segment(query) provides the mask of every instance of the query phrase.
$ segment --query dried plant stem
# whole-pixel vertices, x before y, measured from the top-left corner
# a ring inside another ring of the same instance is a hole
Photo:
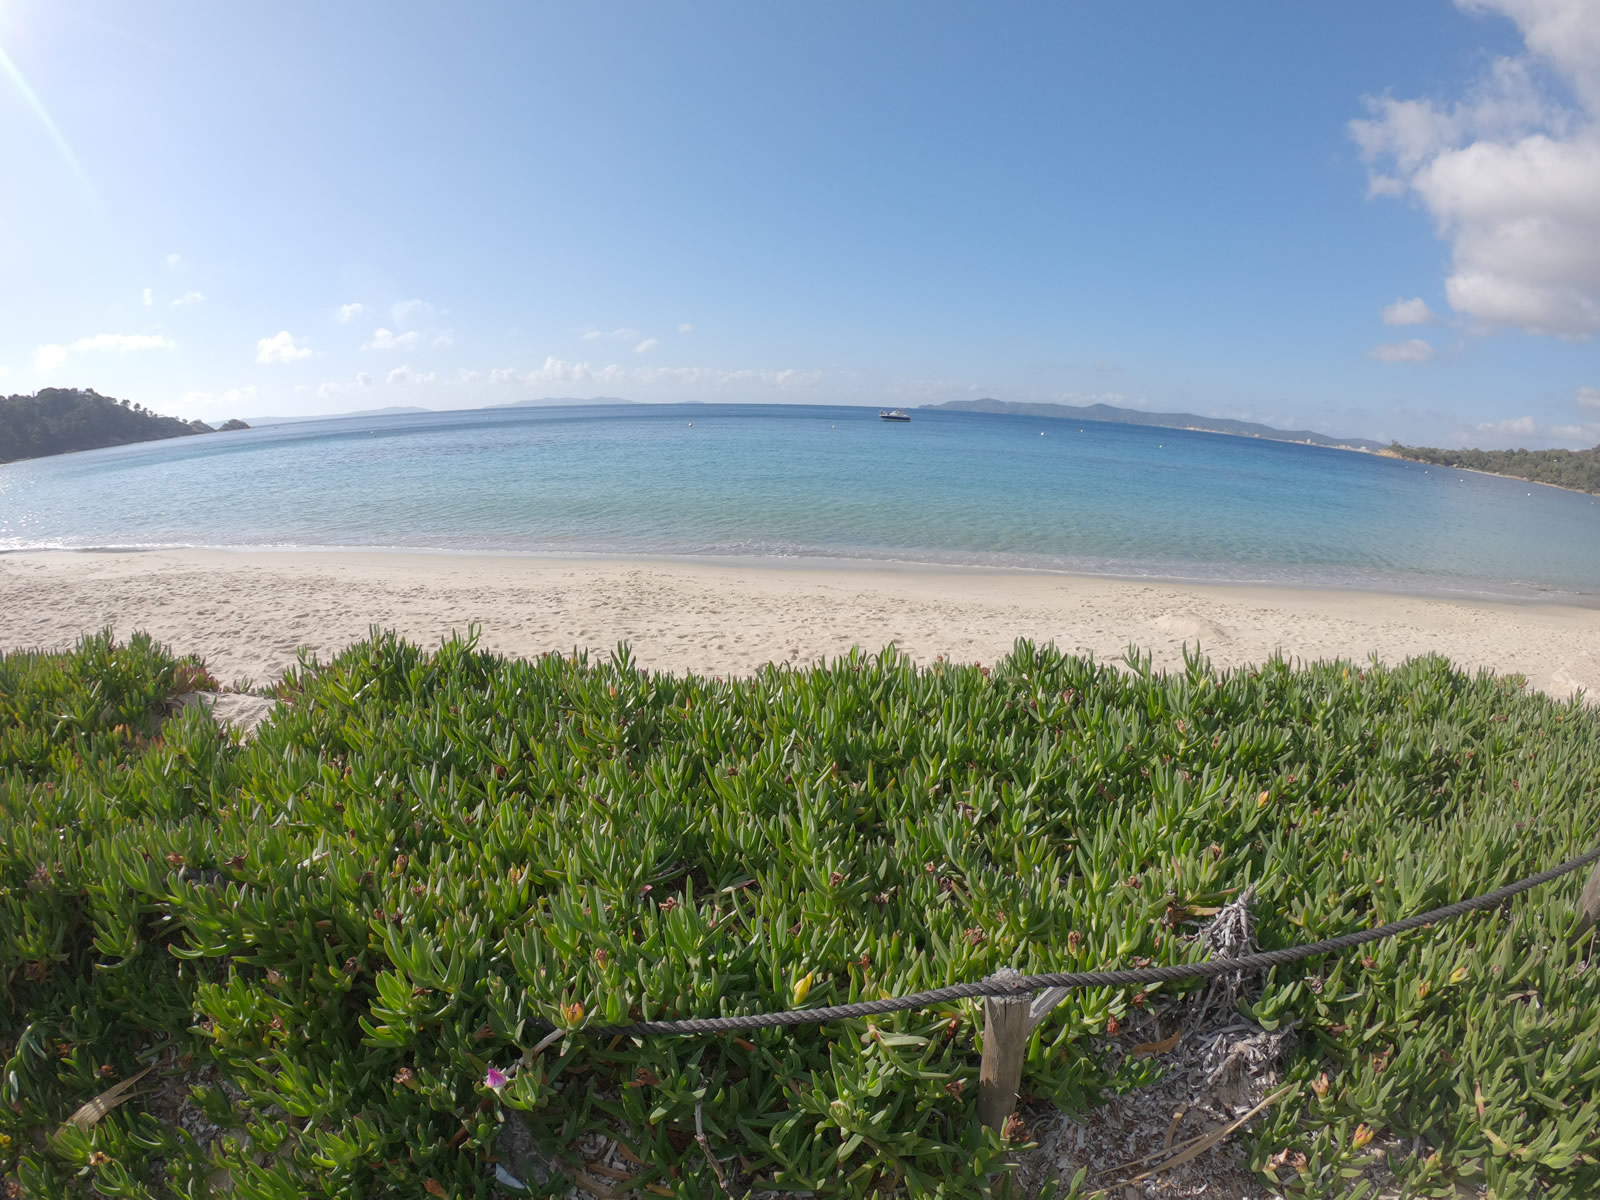
[[[119,1082],[82,1105],[68,1117],[66,1123],[86,1131],[91,1128],[106,1114],[129,1098],[135,1085],[154,1068],[152,1065]]]
[[[703,1098],[697,1099],[696,1110],[696,1139],[712,1169],[723,1193],[733,1200],[733,1194],[730,1189],[725,1173],[719,1161],[713,1152],[703,1127]]]
[[[1145,1171],[1124,1181],[1124,1185],[1136,1183],[1179,1166],[1197,1157],[1212,1146],[1222,1141],[1280,1099],[1298,1090],[1298,1084],[1290,1084],[1269,1095],[1244,1114],[1220,1129],[1187,1143],[1186,1147],[1168,1159]]]

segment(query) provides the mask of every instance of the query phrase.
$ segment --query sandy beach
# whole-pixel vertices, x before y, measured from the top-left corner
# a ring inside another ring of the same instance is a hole
[[[795,566],[735,563],[320,552],[195,551],[114,553],[35,552],[0,555],[0,648],[62,647],[84,632],[112,625],[120,636],[146,629],[180,653],[202,654],[220,680],[270,681],[294,664],[301,646],[326,657],[381,624],[427,645],[477,622],[484,647],[520,657],[584,647],[603,654],[626,639],[641,666],[724,675],[747,673],[770,661],[802,664],[860,647],[873,651],[892,642],[922,662],[941,654],[958,660],[993,662],[1020,636],[1114,659],[1132,642],[1152,653],[1159,669],[1181,665],[1183,646],[1198,643],[1219,667],[1259,662],[1277,651],[1305,660],[1378,657],[1389,662],[1436,651],[1469,668],[1521,673],[1533,687],[1564,697],[1579,689],[1600,696],[1600,611],[1540,602],[1496,602],[1315,589],[1162,583],[1064,575],[862,565]]]

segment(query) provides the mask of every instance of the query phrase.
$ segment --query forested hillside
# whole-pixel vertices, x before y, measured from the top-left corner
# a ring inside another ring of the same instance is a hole
[[[32,395],[0,396],[0,462],[215,431],[206,423],[159,415],[137,404],[100,395],[92,390],[49,388]],[[242,421],[229,421],[219,428],[226,430],[248,428]]]
[[[1561,449],[1539,450],[1451,450],[1421,447],[1408,447],[1395,443],[1388,452],[1397,457],[1439,465],[1487,472],[1594,493],[1600,493],[1600,447],[1576,451]]]

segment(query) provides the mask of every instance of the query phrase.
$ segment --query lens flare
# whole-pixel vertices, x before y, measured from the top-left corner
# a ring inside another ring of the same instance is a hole
[[[88,177],[72,148],[36,93],[4,49],[0,46],[0,71],[10,78],[24,99],[43,125],[73,173],[87,190],[89,184]]]

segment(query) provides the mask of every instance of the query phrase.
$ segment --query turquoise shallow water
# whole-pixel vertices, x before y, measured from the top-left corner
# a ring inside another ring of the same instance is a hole
[[[456,551],[846,558],[1038,568],[1166,578],[1269,582],[1600,600],[1600,508],[1595,498],[1515,481],[1306,446],[1134,426],[918,410],[909,425],[880,422],[875,411],[852,408],[687,405],[484,410],[303,423],[82,453],[0,466],[0,549],[205,546],[302,548],[371,547]]]

